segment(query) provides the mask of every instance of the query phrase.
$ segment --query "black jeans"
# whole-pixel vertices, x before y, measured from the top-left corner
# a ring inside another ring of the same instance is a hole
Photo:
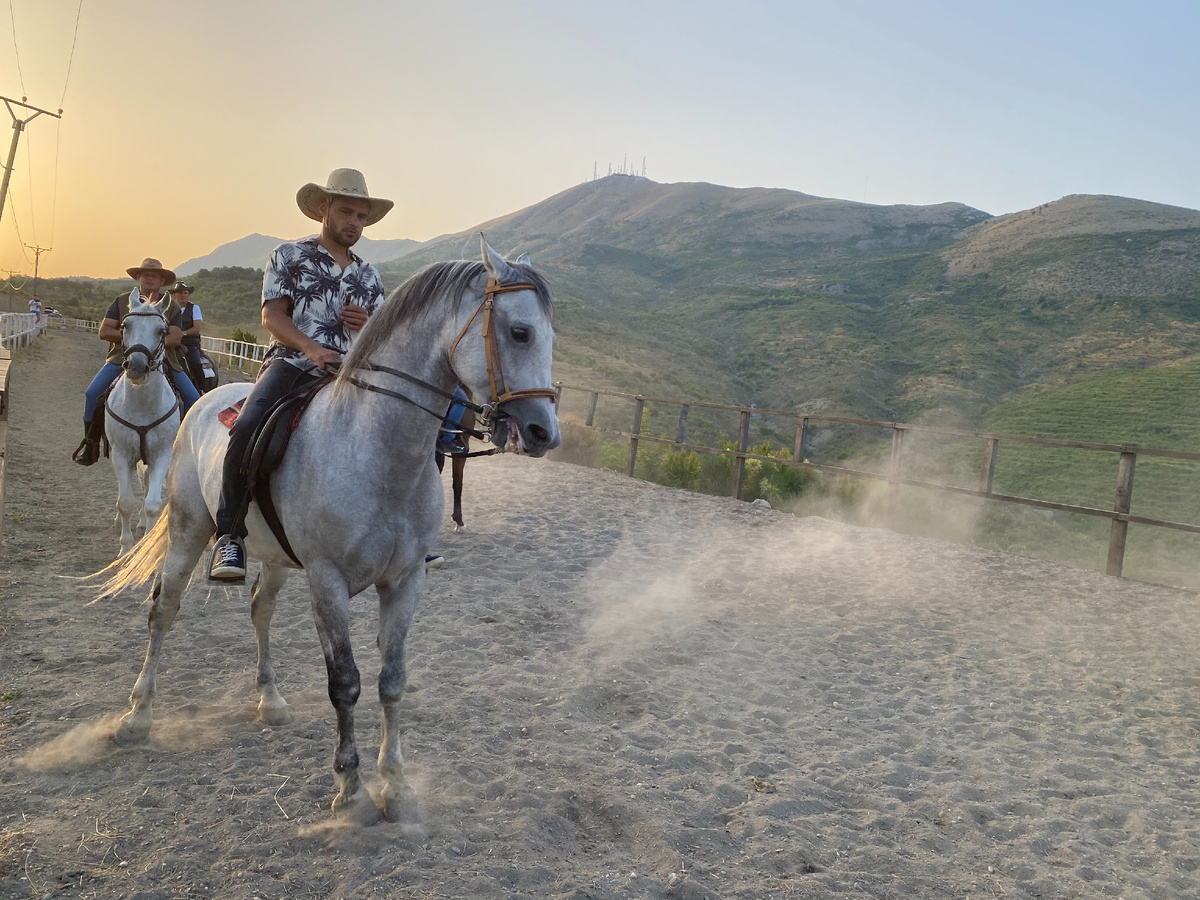
[[[181,347],[186,364],[186,368],[189,376],[198,391],[203,391],[204,378],[203,367],[201,356],[201,347],[199,343],[191,344],[184,342]]]
[[[298,386],[318,381],[321,376],[303,371],[283,360],[277,360],[268,364],[260,373],[257,381],[246,399],[238,418],[230,431],[230,439],[224,463],[220,505],[216,518],[217,534],[244,538],[247,532],[243,522],[233,522],[245,499],[246,485],[241,469],[246,450],[252,436],[270,408],[282,397]]]

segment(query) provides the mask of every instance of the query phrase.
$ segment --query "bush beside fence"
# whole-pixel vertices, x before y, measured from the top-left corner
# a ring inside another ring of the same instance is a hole
[[[654,397],[556,383],[560,400],[566,391],[587,395],[583,428],[627,441],[626,475],[637,475],[639,447],[643,444],[665,445],[676,452],[685,451],[728,458],[731,471],[729,494],[741,500],[745,497],[748,467],[754,463],[807,470],[839,478],[867,479],[886,482],[888,505],[893,508],[901,485],[1060,512],[1074,513],[1111,520],[1106,573],[1113,576],[1122,575],[1129,524],[1134,523],[1200,535],[1200,526],[1131,514],[1134,473],[1137,456],[1200,461],[1200,453],[1147,448],[1129,444],[1110,444],[971,432],[945,428],[831,415],[811,414]],[[1119,458],[1114,506],[1112,510],[994,492],[996,466],[1001,444],[1019,444],[1117,454]],[[938,435],[975,440],[983,450],[977,486],[969,487],[905,477],[903,451],[906,435]],[[884,472],[812,463],[807,456],[808,444],[813,428],[831,424],[851,425],[890,432],[890,451]],[[724,438],[719,448],[687,441],[688,417],[693,409],[720,410],[738,413],[739,421],[737,443]],[[751,422],[757,417],[785,418],[795,422],[795,440],[790,454],[775,455],[769,442],[751,445]],[[601,428],[594,423],[600,397],[621,400],[632,406],[629,431]],[[675,438],[653,436],[643,431],[650,403],[680,407]]]

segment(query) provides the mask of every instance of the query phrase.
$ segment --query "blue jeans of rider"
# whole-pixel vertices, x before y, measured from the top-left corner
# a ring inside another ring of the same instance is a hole
[[[84,419],[85,423],[91,423],[102,396],[121,374],[122,366],[107,361],[97,374],[85,392],[86,399]],[[171,371],[171,378],[178,389],[182,398],[182,414],[186,415],[191,406],[199,399],[199,393],[185,373]]]

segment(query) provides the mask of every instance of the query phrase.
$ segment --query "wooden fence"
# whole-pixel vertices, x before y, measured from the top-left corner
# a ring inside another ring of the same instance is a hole
[[[9,372],[12,353],[0,346],[0,537],[3,532],[3,517],[5,481],[7,465],[7,438],[10,400],[9,381]]]
[[[31,313],[0,313],[0,347],[9,349],[27,346],[39,335],[44,333],[48,319],[44,316],[39,323],[37,316]]]
[[[256,374],[267,348],[267,346],[240,341],[202,336],[201,345],[217,364],[249,374]],[[94,332],[98,330],[99,322],[90,320],[61,317],[54,317],[50,319],[51,326]]]
[[[1106,574],[1116,576],[1122,575],[1129,523],[1200,534],[1200,526],[1130,514],[1137,456],[1200,461],[1200,453],[1156,449],[1124,444],[1110,444],[983,433],[831,415],[810,414],[653,397],[560,384],[556,383],[560,398],[565,390],[589,395],[585,425],[607,435],[629,440],[627,474],[633,476],[639,443],[650,442],[706,453],[734,456],[733,496],[741,500],[746,459],[804,468],[829,475],[882,480],[888,484],[890,501],[894,504],[900,486],[910,486],[1058,511],[1111,519]],[[1114,507],[1110,510],[997,493],[993,489],[995,470],[1001,442],[1120,454]],[[982,442],[982,464],[976,489],[904,477],[902,468],[905,434],[927,433],[973,439]],[[880,473],[812,463],[806,460],[807,445],[813,423],[846,424],[891,430],[891,448],[886,472]],[[723,410],[740,414],[737,448],[729,451],[686,441],[689,410],[695,408]],[[751,420],[753,416],[768,416],[795,419],[796,425],[791,460],[749,453]],[[680,407],[675,439],[656,437],[640,431],[646,403],[666,404]],[[594,423],[599,396],[618,398],[633,404],[630,432],[598,428]]]

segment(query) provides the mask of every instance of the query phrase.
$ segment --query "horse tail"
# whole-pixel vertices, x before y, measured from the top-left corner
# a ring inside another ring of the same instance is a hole
[[[128,588],[144,585],[160,573],[169,546],[168,523],[171,505],[168,501],[153,528],[128,552],[103,569],[88,577],[95,578],[104,578],[98,596],[90,603],[96,603],[113,597]]]

